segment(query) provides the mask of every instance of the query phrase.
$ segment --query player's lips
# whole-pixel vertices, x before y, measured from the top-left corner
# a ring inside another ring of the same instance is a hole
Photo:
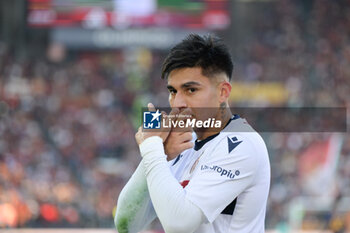
[[[172,107],[171,109],[171,113],[175,115],[177,114],[180,115],[178,114],[185,115],[189,115],[193,116],[194,115],[191,109],[187,107],[186,108],[182,107],[178,108],[179,107]]]
[[[179,115],[181,115],[185,118],[194,118],[194,115],[191,109],[190,108],[186,108],[181,111],[180,109]]]

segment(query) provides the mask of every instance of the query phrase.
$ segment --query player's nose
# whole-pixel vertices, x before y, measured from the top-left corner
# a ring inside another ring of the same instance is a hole
[[[173,106],[171,107],[175,107],[181,109],[188,107],[187,106],[187,105],[186,101],[184,97],[181,93],[177,93],[175,97],[174,98]]]

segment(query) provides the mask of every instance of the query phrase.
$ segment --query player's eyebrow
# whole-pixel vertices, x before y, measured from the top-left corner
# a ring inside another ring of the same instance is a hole
[[[176,90],[173,86],[169,85],[167,85],[167,89],[170,91],[176,91]]]
[[[197,82],[193,81],[189,81],[191,82],[187,82],[181,85],[181,88],[184,88],[182,89],[187,88],[193,86],[200,86],[201,84]]]
[[[197,82],[193,81],[189,81],[191,82],[187,82],[181,85],[181,88],[184,89],[188,88],[192,86],[200,86],[201,84]],[[170,91],[176,91],[176,90],[173,86],[169,85],[167,85],[167,89]]]

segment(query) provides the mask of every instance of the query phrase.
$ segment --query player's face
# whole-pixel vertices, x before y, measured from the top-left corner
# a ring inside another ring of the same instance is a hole
[[[201,68],[196,67],[192,68],[182,68],[176,69],[171,72],[168,77],[168,83],[167,87],[169,91],[169,102],[171,107],[179,108],[180,112],[186,109],[191,109],[194,116],[198,119],[205,119],[199,116],[204,114],[199,114],[198,109],[206,108],[206,117],[215,117],[216,112],[208,113],[208,108],[214,109],[218,109],[220,107],[220,103],[226,101],[228,96],[224,96],[222,92],[223,83],[230,85],[225,79],[218,76],[218,78],[209,78],[203,75]]]

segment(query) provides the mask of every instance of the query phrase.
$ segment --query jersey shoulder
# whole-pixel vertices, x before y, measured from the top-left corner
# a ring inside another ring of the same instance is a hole
[[[232,132],[228,133],[221,133],[214,150],[220,152],[220,154],[255,154],[261,150],[265,149],[266,148],[264,143],[258,133],[254,132],[248,133],[235,132]]]

